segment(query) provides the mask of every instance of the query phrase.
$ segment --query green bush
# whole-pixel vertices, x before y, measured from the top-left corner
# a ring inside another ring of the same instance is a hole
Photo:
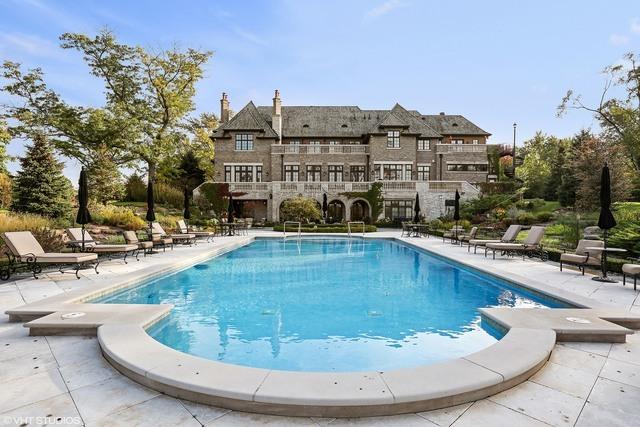
[[[90,210],[93,222],[100,225],[104,225],[116,227],[128,230],[138,230],[143,229],[146,225],[145,220],[136,215],[134,211],[129,207],[110,205],[94,205]]]
[[[321,219],[322,214],[315,200],[307,197],[299,196],[285,200],[280,207],[282,221],[286,221],[315,222]]]
[[[183,192],[179,189],[167,183],[163,182],[158,182],[154,184],[154,198],[156,203],[163,204],[170,206],[174,208],[179,209],[184,205],[184,197]]]
[[[146,183],[140,175],[134,173],[127,178],[125,185],[125,197],[127,201],[140,202],[146,202],[146,191],[147,187]]]
[[[627,250],[629,255],[634,256],[640,256],[640,222],[634,221],[630,221],[628,222],[621,223],[614,228],[609,236],[609,241],[612,246],[623,248]]]
[[[550,221],[554,218],[554,214],[551,212],[540,212],[536,214],[535,215],[536,222],[541,223],[546,223]]]
[[[321,226],[321,224],[315,224],[310,226],[305,226],[301,228],[301,232],[318,233],[347,233],[348,230],[346,225],[329,224]],[[362,225],[352,225],[351,228],[352,233],[362,233]],[[365,225],[365,233],[373,232],[378,231],[376,227],[372,225]],[[280,224],[274,226],[273,229],[275,231],[283,231],[284,226]],[[287,227],[287,232],[293,232],[297,231],[296,227],[292,228]]]
[[[515,204],[517,208],[531,211],[534,210],[541,208],[545,206],[545,200],[539,198],[535,198],[533,199],[524,199],[517,202]]]

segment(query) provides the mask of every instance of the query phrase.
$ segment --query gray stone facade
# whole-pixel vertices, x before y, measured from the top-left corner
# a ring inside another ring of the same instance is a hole
[[[489,134],[460,115],[423,115],[416,111],[410,111],[397,104],[390,110],[362,110],[357,107],[283,107],[277,90],[272,107],[257,107],[251,102],[230,119],[228,96],[223,94],[220,117],[224,119],[212,136],[215,143],[216,182],[228,182],[239,204],[239,216],[252,216],[259,220],[279,221],[279,207],[287,198],[302,194],[321,202],[326,193],[336,220],[360,220],[371,210],[366,199],[349,199],[345,193],[365,191],[376,181],[383,182],[383,194],[387,207],[379,219],[387,216],[405,217],[417,193],[420,197],[422,212],[427,218],[436,218],[447,212],[446,201],[453,199],[456,189],[460,192],[463,200],[477,196],[478,190],[472,184],[487,181],[488,165],[486,143]]]

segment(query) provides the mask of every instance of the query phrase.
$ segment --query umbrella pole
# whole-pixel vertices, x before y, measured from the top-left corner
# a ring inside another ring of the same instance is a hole
[[[85,249],[85,224],[82,224],[82,228],[81,230],[82,240],[81,245],[83,253]]]

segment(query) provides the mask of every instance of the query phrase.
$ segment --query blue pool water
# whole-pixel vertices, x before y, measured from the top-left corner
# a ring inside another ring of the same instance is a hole
[[[177,350],[218,361],[256,367],[298,371],[343,371],[384,370],[422,365],[463,356],[486,347],[501,337],[481,322],[478,308],[497,306],[526,307],[559,307],[560,303],[530,293],[436,256],[390,240],[307,239],[297,240],[263,239],[203,263],[96,301],[106,303],[175,304],[172,313],[147,331],[158,341]]]

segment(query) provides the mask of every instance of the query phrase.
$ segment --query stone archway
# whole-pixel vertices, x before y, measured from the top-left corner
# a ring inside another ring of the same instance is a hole
[[[351,203],[350,210],[350,221],[363,221],[368,218],[371,221],[370,214],[370,209],[369,205],[367,201],[363,199],[357,199]]]
[[[329,200],[328,206],[327,217],[327,223],[338,223],[344,221],[346,218],[346,210],[345,205],[342,201],[337,199]]]

